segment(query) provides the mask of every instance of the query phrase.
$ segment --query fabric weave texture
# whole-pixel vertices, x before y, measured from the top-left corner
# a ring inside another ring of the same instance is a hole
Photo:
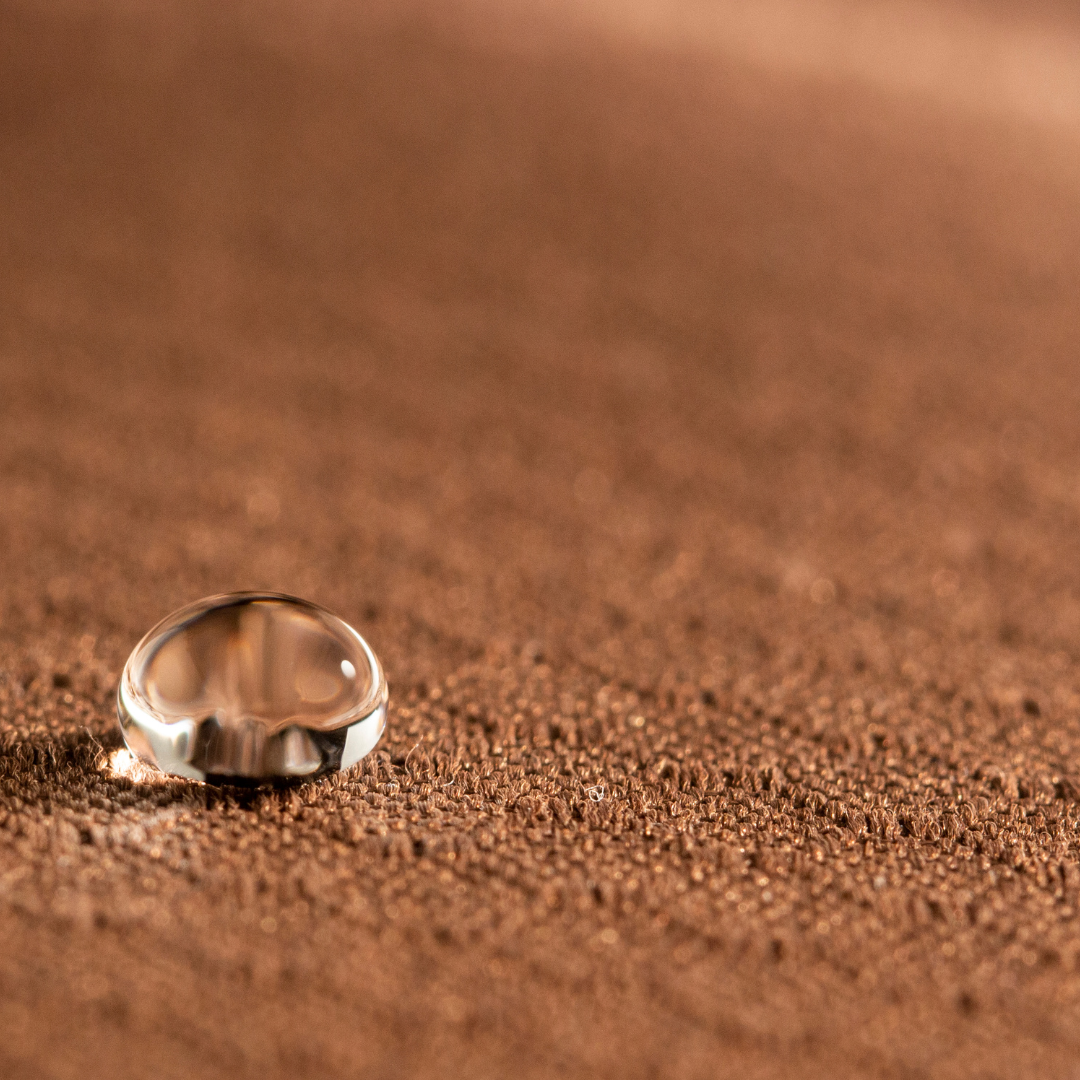
[[[649,21],[656,5],[430,4],[7,2],[0,4],[0,1074],[8,1080],[226,1077],[909,1078],[1074,1077],[1080,1048],[1080,381],[1080,125],[1060,94],[1037,116],[1038,94],[952,93],[968,74],[814,53],[792,4],[718,5],[782,20],[752,48],[690,3]],[[277,790],[220,789],[133,771],[118,752],[115,687],[127,653],[150,625],[198,596],[241,589],[276,589],[319,602],[357,627],[382,658],[392,695],[385,741],[362,765],[324,782]],[[1039,8],[945,4],[904,7],[904,25],[963,37],[964,57],[1010,49],[1039,72],[1042,46],[1064,67],[1079,33],[1066,10]],[[892,9],[821,2],[822,26],[856,44]]]

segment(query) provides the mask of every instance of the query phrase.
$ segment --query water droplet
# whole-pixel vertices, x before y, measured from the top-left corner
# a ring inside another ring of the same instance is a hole
[[[318,606],[280,594],[241,593],[207,598],[175,612],[147,634],[127,660],[118,692],[118,711],[126,745],[138,759],[171,774],[214,782],[247,782],[278,778],[310,778],[353,765],[376,746],[386,724],[387,688],[379,662],[366,642],[346,623]]]

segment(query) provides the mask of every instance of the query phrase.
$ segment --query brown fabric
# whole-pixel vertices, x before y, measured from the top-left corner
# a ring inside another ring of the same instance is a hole
[[[793,62],[798,34],[761,53],[701,30],[618,24],[618,5],[570,11],[312,4],[5,4],[0,7],[0,1068],[3,1077],[1068,1077],[1080,1053],[1080,461],[1078,129],[1067,98],[962,93],[964,70],[906,83],[903,64]],[[130,647],[155,620],[200,595],[242,588],[277,588],[319,601],[357,625],[384,659],[393,697],[386,741],[360,768],[324,784],[252,794],[115,774],[114,684]],[[970,23],[1039,69],[1038,43],[1065,64],[1073,34],[1044,9],[1039,35],[970,6],[911,10],[929,35]],[[833,6],[834,31],[857,13]]]

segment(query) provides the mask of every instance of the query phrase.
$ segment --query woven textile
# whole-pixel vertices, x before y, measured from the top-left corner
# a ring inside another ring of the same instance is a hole
[[[1047,5],[1007,20],[1006,6],[785,5],[440,5],[9,3],[0,5],[0,1073],[6,1078],[493,1078],[1068,1077],[1080,1054],[1080,390],[1076,338],[1080,299],[1080,105],[1065,94],[1078,30]],[[355,625],[382,657],[391,688],[390,726],[381,747],[353,771],[295,790],[230,791],[130,772],[117,754],[114,689],[128,651],[156,620],[198,596],[244,588],[281,590],[316,600]]]

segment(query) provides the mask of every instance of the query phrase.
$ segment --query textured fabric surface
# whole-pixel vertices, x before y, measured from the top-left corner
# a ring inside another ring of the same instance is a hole
[[[994,6],[699,5],[556,8],[254,4],[9,3],[0,6],[0,1074],[6,1079],[227,1077],[1072,1077],[1080,1059],[1080,377],[1080,100],[1067,96],[1076,33],[1047,7],[1020,26]],[[290,791],[229,791],[117,770],[114,692],[127,653],[146,629],[182,602],[243,587],[281,589],[322,603],[361,629],[383,659],[391,689],[390,728],[378,751],[348,774]]]

